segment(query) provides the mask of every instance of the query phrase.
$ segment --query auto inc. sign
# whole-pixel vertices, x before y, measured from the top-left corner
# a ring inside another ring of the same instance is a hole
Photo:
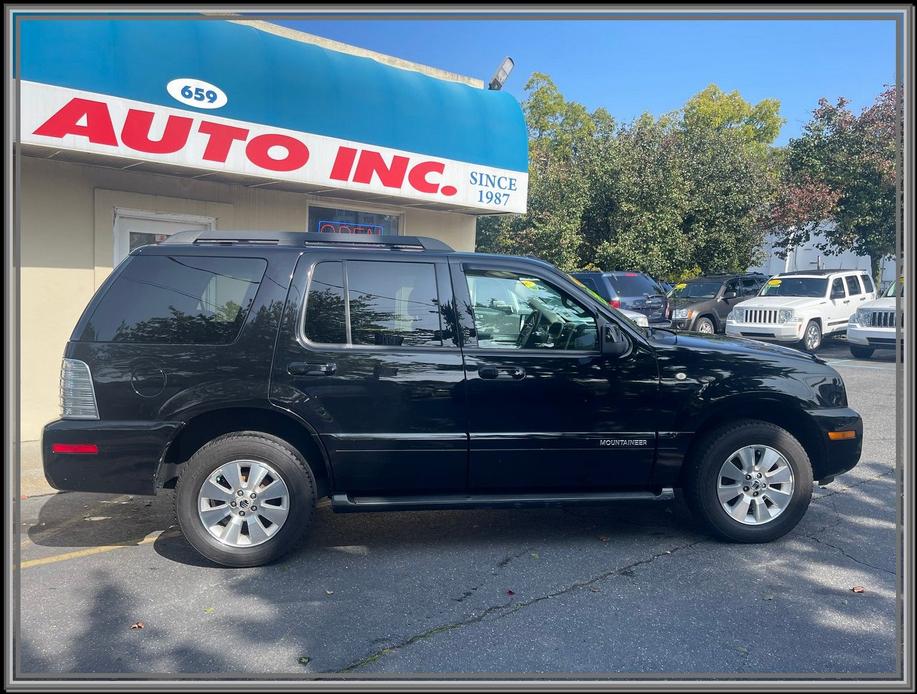
[[[23,143],[184,166],[194,169],[229,173],[393,196],[419,201],[429,201],[496,212],[525,212],[528,174],[280,128],[222,118],[207,109],[232,98],[205,81],[196,86],[170,85],[169,92],[179,102],[204,111],[169,107],[34,82],[21,81],[21,130]]]

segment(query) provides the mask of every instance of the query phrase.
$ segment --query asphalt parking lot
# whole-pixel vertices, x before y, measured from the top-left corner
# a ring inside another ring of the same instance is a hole
[[[255,569],[224,569],[202,560],[175,531],[171,492],[153,498],[65,493],[22,501],[18,676],[73,673],[279,673],[289,677],[567,673],[598,676],[705,675],[712,673],[897,677],[895,354],[879,352],[869,361],[851,359],[843,342],[826,344],[821,353],[846,379],[850,403],[865,419],[864,454],[858,467],[815,493],[808,514],[794,532],[770,545],[743,546],[718,543],[700,532],[679,502],[578,509],[460,511],[339,515],[321,507],[304,547],[278,564]]]

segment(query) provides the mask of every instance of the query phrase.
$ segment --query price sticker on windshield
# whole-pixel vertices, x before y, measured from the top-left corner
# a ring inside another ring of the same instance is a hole
[[[778,286],[783,282],[779,279],[772,279],[767,282],[768,286]]]
[[[675,289],[683,289],[687,287],[686,283],[680,283],[675,285]]]
[[[536,283],[532,280],[522,279],[521,282],[524,286],[530,289],[536,289],[537,287]]]

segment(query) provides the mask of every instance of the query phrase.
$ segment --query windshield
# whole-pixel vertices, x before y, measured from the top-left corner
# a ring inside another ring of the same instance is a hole
[[[781,277],[776,277],[767,281],[761,291],[759,296],[781,296],[804,297],[822,297],[826,294],[827,278]]]
[[[882,296],[885,298],[895,298],[898,294],[898,290],[899,282],[892,282],[885,291]],[[903,283],[901,283],[901,295],[903,298],[904,294]]]
[[[721,282],[708,282],[696,281],[694,282],[682,283],[676,284],[671,296],[675,298],[713,298],[719,290]]]

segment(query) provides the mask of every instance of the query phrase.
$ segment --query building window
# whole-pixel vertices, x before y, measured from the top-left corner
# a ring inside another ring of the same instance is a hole
[[[310,206],[308,213],[308,227],[307,231],[323,233],[349,233],[379,235],[398,235],[400,218],[396,215],[392,215],[344,209]]]

